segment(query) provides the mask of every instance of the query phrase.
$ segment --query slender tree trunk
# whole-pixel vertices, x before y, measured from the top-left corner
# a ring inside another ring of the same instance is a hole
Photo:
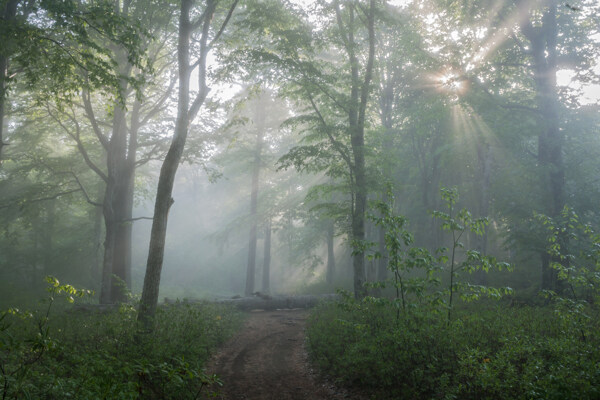
[[[185,145],[189,129],[189,124],[205,101],[209,89],[206,84],[206,60],[209,48],[208,41],[210,23],[215,12],[216,4],[215,0],[207,0],[203,15],[202,34],[199,43],[199,50],[200,54],[198,62],[199,74],[199,93],[190,107],[190,42],[192,31],[192,24],[190,20],[190,16],[193,0],[181,0],[181,11],[179,21],[178,46],[177,50],[179,83],[178,104],[178,109],[175,130],[171,145],[161,168],[158,184],[146,271],[138,316],[138,321],[143,329],[147,331],[153,331],[154,319],[158,301],[161,272],[163,263],[167,224],[169,210],[174,201],[171,196],[176,172],[178,168]]]
[[[326,281],[329,285],[333,284],[335,270],[334,235],[334,223],[335,222],[331,221],[328,227],[327,232],[327,258],[326,277]]]
[[[246,277],[245,296],[251,296],[255,291],[256,259],[257,247],[258,202],[259,182],[262,159],[262,153],[265,125],[264,120],[265,116],[262,107],[262,103],[259,98],[256,103],[256,109],[254,115],[257,132],[256,144],[255,146],[253,168],[251,187],[251,194],[250,215],[252,227],[250,228],[248,258],[246,273]]]
[[[265,229],[264,252],[263,258],[264,256],[262,275],[262,293],[266,294],[270,294],[270,276],[271,254],[271,237],[272,231],[271,218],[269,217],[266,224]]]
[[[94,286],[102,282],[103,249],[102,239],[103,235],[102,222],[103,224],[103,212],[101,207],[95,207],[93,211],[94,227],[94,253],[93,262],[91,266],[90,276]],[[97,197],[102,199],[102,193]]]
[[[254,162],[252,180],[251,199],[250,210],[251,226],[249,236],[249,244],[247,265],[246,274],[245,296],[250,296],[255,290],[256,257],[257,249],[257,220],[258,197],[259,183],[260,161],[260,155],[257,155]]]
[[[374,31],[375,1],[371,0],[367,17],[367,23],[369,46],[368,57],[363,82],[359,82],[359,61],[355,53],[356,44],[354,35],[355,25],[354,9],[350,6],[349,13],[348,32],[346,50],[348,54],[350,63],[352,80],[350,97],[349,118],[349,128],[353,158],[353,174],[354,178],[352,220],[351,230],[354,249],[353,261],[354,287],[355,298],[360,299],[366,296],[367,292],[364,285],[366,280],[365,271],[365,260],[363,246],[365,238],[365,220],[368,190],[367,186],[364,144],[365,112],[369,96],[374,62],[375,40]],[[345,30],[341,23],[338,17],[338,23],[341,29]]]
[[[479,138],[477,144],[477,152],[479,169],[478,200],[478,213],[480,218],[484,218],[489,216],[490,200],[491,173],[492,157],[492,149],[490,144],[485,142],[483,138]],[[475,244],[475,249],[483,254],[487,253],[488,236],[489,226],[482,235],[478,235],[472,234]],[[476,284],[487,285],[487,273],[482,270],[477,270],[474,274]]]
[[[175,176],[187,137],[189,126],[190,73],[189,68],[190,63],[189,46],[192,30],[190,19],[190,13],[192,4],[192,0],[182,0],[179,24],[178,51],[179,84],[178,101],[178,110],[174,138],[161,168],[158,184],[148,257],[138,318],[146,330],[153,330],[153,321],[157,306],[161,271],[163,263],[167,224],[169,210],[174,201],[171,197]]]

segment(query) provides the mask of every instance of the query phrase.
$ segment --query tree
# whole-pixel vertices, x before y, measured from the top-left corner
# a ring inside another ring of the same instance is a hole
[[[291,86],[295,87],[294,94],[307,106],[305,115],[299,118],[301,122],[311,124],[316,144],[295,147],[282,161],[284,167],[295,165],[297,169],[326,170],[339,176],[340,170],[334,171],[340,160],[344,165],[350,199],[350,237],[354,248],[353,257],[354,291],[356,298],[366,296],[364,247],[368,186],[365,141],[365,128],[367,124],[367,109],[371,93],[375,59],[375,22],[377,9],[375,0],[366,3],[334,1],[330,4],[321,4],[328,20],[327,38],[334,47],[330,49],[330,58],[343,57],[343,62],[321,62],[315,58],[308,62],[296,52],[283,53],[284,65],[292,69]]]
[[[226,10],[218,31],[214,29],[213,20],[220,4],[214,0],[207,0],[206,5],[200,11],[199,17],[192,21],[193,0],[181,0],[178,33],[178,43],[177,52],[179,85],[178,92],[178,101],[176,125],[171,144],[161,168],[156,196],[148,258],[138,316],[138,320],[147,331],[152,331],[155,312],[157,307],[161,272],[163,263],[165,242],[169,209],[174,201],[171,196],[176,172],[184,149],[190,125],[202,106],[210,90],[207,83],[207,56],[213,45],[217,42],[224,31],[237,5],[238,0],[234,0]],[[198,93],[190,103],[190,74],[196,67],[198,71]],[[190,42],[192,38],[199,43],[197,60],[191,65],[190,61]]]
[[[65,107],[50,101],[47,107],[48,112],[60,125],[74,143],[88,166],[104,182],[105,188],[103,195],[96,201],[90,201],[93,205],[102,208],[105,229],[104,252],[99,301],[103,304],[125,301],[126,295],[121,285],[125,284],[126,289],[131,289],[131,235],[135,172],[136,168],[158,155],[161,141],[157,134],[155,138],[140,136],[140,131],[147,127],[164,107],[175,82],[174,78],[170,76],[170,86],[158,88],[149,72],[135,67],[128,59],[126,48],[118,43],[113,43],[109,47],[116,64],[115,68],[121,78],[119,97],[93,95],[87,90],[81,91],[81,103]],[[171,63],[158,62],[168,50],[167,28],[171,19],[171,10],[162,3],[156,4],[151,1],[128,1],[124,5],[115,4],[114,11],[121,17],[135,20],[147,26],[153,24],[141,44],[149,50],[145,62],[163,72]],[[91,156],[91,145],[100,146],[103,155],[99,158]],[[143,83],[134,91],[129,83],[130,79]],[[151,142],[155,144],[148,149],[142,149],[144,142]],[[88,72],[80,71],[84,80]],[[86,127],[82,122],[86,120],[90,123]],[[112,111],[97,111],[107,108]]]
[[[52,1],[39,1],[3,0],[0,4],[0,39],[3,44],[0,54],[0,161],[5,143],[4,121],[8,96],[17,81],[25,82],[29,88],[42,97],[58,97],[67,100],[82,87],[89,90],[100,89],[112,93],[118,98],[121,93],[119,89],[124,78],[113,69],[114,58],[103,44],[103,40],[123,46],[127,59],[135,66],[144,69],[142,62],[143,49],[139,45],[139,39],[143,36],[140,27],[133,21],[126,19],[107,2],[82,3],[74,0],[56,2]],[[80,71],[88,72],[84,78]],[[130,84],[136,85],[135,80],[130,80]]]

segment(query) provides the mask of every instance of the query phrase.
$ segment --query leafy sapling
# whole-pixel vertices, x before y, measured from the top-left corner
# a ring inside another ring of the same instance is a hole
[[[600,305],[600,234],[596,232],[591,224],[582,222],[576,212],[566,205],[560,215],[554,218],[543,215],[535,214],[536,219],[546,228],[547,251],[551,258],[550,267],[557,271],[557,276],[561,287],[567,288],[561,292],[546,290],[542,293],[548,298],[554,300],[557,305],[557,313],[565,324],[577,328],[584,342],[589,335],[585,330],[590,320],[597,319],[600,314],[599,303]]]
[[[472,214],[465,208],[456,211],[456,205],[459,198],[459,194],[457,188],[441,188],[441,196],[446,206],[446,211],[432,211],[433,217],[442,221],[442,230],[451,232],[452,240],[450,251],[450,257],[446,256],[442,257],[443,264],[448,264],[450,282],[447,290],[448,298],[447,306],[448,310],[447,319],[450,324],[454,297],[455,293],[459,294],[463,300],[469,301],[476,300],[483,296],[498,298],[505,294],[513,293],[510,287],[496,288],[480,285],[473,285],[467,282],[461,282],[459,279],[462,272],[472,273],[478,270],[486,272],[492,269],[501,270],[511,270],[510,264],[503,262],[498,262],[495,257],[484,255],[475,250],[465,250],[465,246],[461,240],[466,232],[471,232],[480,236],[485,233],[485,228],[489,223],[487,218],[473,218]],[[439,250],[442,254],[449,250],[444,248]],[[463,260],[459,262],[459,256]]]
[[[392,190],[388,189],[387,197],[388,201],[375,203],[374,207],[378,212],[377,216],[371,214],[370,218],[378,226],[384,227],[385,233],[385,245],[388,255],[388,268],[392,273],[392,279],[388,282],[379,283],[380,287],[390,283],[395,291],[394,304],[396,308],[396,319],[400,318],[400,312],[406,313],[408,307],[414,306],[410,299],[422,302],[430,291],[428,289],[439,284],[439,280],[434,276],[438,263],[427,249],[411,247],[414,241],[414,237],[405,227],[408,221],[405,217],[394,213],[394,204],[395,200]],[[380,252],[376,252],[369,257],[376,258],[382,257]],[[415,273],[420,270],[421,274]]]

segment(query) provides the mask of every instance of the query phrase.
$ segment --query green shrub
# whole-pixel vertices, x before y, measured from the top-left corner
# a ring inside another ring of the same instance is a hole
[[[241,314],[226,306],[204,303],[194,304],[176,303],[159,307],[156,317],[156,332],[142,341],[136,339],[136,311],[134,306],[125,304],[116,309],[108,311],[76,311],[70,308],[48,312],[49,308],[30,313],[13,310],[2,314],[0,323],[0,398],[91,399],[107,398],[130,399],[197,399],[203,388],[219,382],[217,378],[206,374],[203,367],[211,351],[235,332],[241,324]]]
[[[314,362],[326,373],[347,384],[358,385],[376,393],[375,398],[420,399],[600,399],[600,345],[597,335],[584,341],[562,328],[551,309],[527,307],[513,308],[489,307],[474,311],[472,307],[456,309],[455,319],[448,325],[445,319],[435,314],[417,312],[397,319],[395,308],[382,302],[355,302],[351,304],[347,302],[325,305],[312,312],[307,330],[309,350]],[[600,328],[597,322],[589,330]]]

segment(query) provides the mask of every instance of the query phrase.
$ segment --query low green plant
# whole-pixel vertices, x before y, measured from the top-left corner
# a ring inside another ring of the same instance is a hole
[[[412,246],[414,241],[413,235],[406,229],[407,219],[403,216],[394,213],[395,199],[391,187],[387,195],[388,202],[378,202],[373,205],[378,215],[370,215],[370,219],[378,226],[382,226],[385,232],[384,238],[387,255],[387,267],[392,273],[392,281],[371,283],[373,287],[382,288],[390,286],[394,289],[395,295],[393,302],[396,312],[396,319],[400,318],[400,312],[406,313],[408,308],[413,308],[424,302],[431,304],[439,303],[439,293],[431,290],[440,284],[440,280],[436,275],[440,268],[439,263],[442,259],[437,259],[426,249]],[[375,258],[381,258],[381,254],[376,252],[368,257]]]
[[[206,372],[203,367],[211,351],[235,332],[241,323],[241,314],[226,306],[207,303],[194,304],[178,302],[159,306],[156,317],[156,331],[142,343],[136,342],[136,310],[134,304],[122,304],[112,309],[98,309],[91,305],[79,308],[55,308],[50,314],[48,305],[40,311],[30,313],[14,310],[4,313],[0,320],[0,356],[3,378],[0,394],[1,399],[41,398],[50,399],[90,399],[107,398],[130,399],[196,399],[203,395],[209,395],[220,383],[217,377]],[[54,281],[50,283],[53,298],[58,294],[75,299],[81,291]],[[35,320],[42,321],[41,330]]]
[[[28,393],[28,380],[34,367],[41,362],[45,354],[56,348],[57,344],[51,335],[50,316],[53,305],[59,296],[63,296],[69,303],[73,303],[76,298],[81,298],[93,292],[83,289],[77,289],[68,284],[62,284],[54,277],[48,275],[45,279],[48,285],[47,290],[49,294],[45,301],[46,307],[35,313],[24,311],[14,308],[10,308],[0,314],[0,374],[3,399],[12,391]],[[15,335],[14,330],[31,330],[25,337],[19,337]],[[15,325],[18,329],[10,329]]]
[[[487,218],[473,218],[472,214],[465,207],[459,210],[455,208],[459,198],[458,190],[454,188],[441,188],[441,196],[446,206],[446,212],[438,211],[433,211],[431,215],[442,221],[442,229],[451,233],[452,237],[452,243],[449,252],[450,256],[445,256],[449,249],[443,248],[438,250],[441,255],[442,262],[449,271],[449,285],[447,291],[448,298],[447,305],[448,310],[447,315],[448,324],[450,322],[453,303],[455,293],[459,294],[462,299],[468,301],[477,300],[483,296],[499,298],[503,295],[513,293],[510,287],[498,288],[481,285],[474,285],[468,282],[460,280],[461,273],[466,272],[470,274],[478,270],[486,272],[493,270],[511,270],[510,264],[498,261],[494,256],[485,255],[476,250],[469,249],[465,250],[465,246],[461,240],[466,232],[471,232],[480,236],[485,233],[485,228],[488,224]],[[460,251],[462,251],[462,261],[459,261]]]
[[[455,308],[455,316],[450,324],[435,314],[417,311],[396,317],[395,309],[383,303],[356,302],[355,306],[332,304],[323,305],[312,312],[307,329],[307,345],[313,361],[321,370],[344,384],[355,385],[366,389],[374,399],[462,399],[468,400],[597,399],[600,395],[600,343],[597,333],[584,342],[577,336],[565,334],[552,309],[528,306],[513,308],[491,303],[486,305],[471,303]],[[600,330],[598,322],[590,322],[588,329]]]
[[[584,341],[591,333],[586,331],[589,320],[597,320],[600,316],[600,261],[600,234],[596,232],[592,224],[581,221],[580,217],[572,208],[565,206],[558,217],[552,218],[544,215],[536,214],[536,218],[546,229],[547,251],[551,259],[550,267],[557,271],[559,286],[564,290],[558,291],[546,290],[541,294],[551,301],[564,328],[578,332]]]
[[[392,189],[388,190],[388,202],[375,202],[377,214],[369,217],[378,225],[385,229],[385,245],[388,255],[388,268],[392,273],[392,280],[387,282],[378,282],[370,285],[378,287],[392,286],[395,291],[394,304],[397,310],[396,314],[397,318],[409,308],[428,306],[431,311],[438,312],[440,307],[445,307],[447,311],[447,322],[450,323],[456,293],[463,301],[477,300],[484,296],[499,298],[506,294],[512,293],[512,289],[507,287],[501,288],[473,284],[461,279],[461,274],[466,273],[471,274],[476,271],[510,270],[511,266],[507,263],[498,261],[495,257],[482,254],[477,250],[466,249],[461,240],[466,232],[472,232],[478,235],[483,235],[488,222],[486,218],[473,218],[470,212],[464,208],[457,212],[455,208],[459,197],[457,189],[442,188],[441,196],[446,206],[446,211],[432,211],[433,217],[442,221],[442,229],[451,233],[452,243],[450,248],[438,248],[434,255],[427,249],[413,246],[414,239],[412,234],[405,228],[407,221],[405,217],[394,213],[394,198]],[[442,290],[438,289],[442,281],[441,274],[445,271],[449,272],[448,288]],[[376,251],[371,257],[382,257]]]

